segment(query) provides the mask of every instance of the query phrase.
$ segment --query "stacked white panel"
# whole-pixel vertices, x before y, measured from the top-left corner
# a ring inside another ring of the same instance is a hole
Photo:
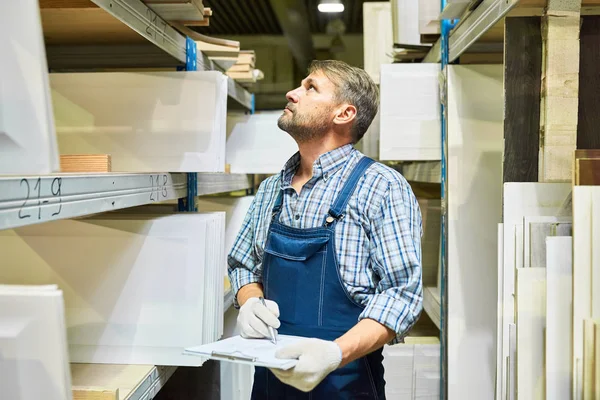
[[[105,73],[54,73],[50,75],[53,106],[59,145],[61,154],[111,154],[112,170],[116,172],[224,172],[226,139],[225,128],[227,104],[227,77],[219,72],[143,72],[136,73],[109,72]]]
[[[68,360],[63,298],[62,292],[53,285],[41,286],[0,285],[0,385],[2,398],[9,399],[34,400],[42,399],[55,400],[71,399],[71,378]]]
[[[393,49],[392,9],[389,1],[381,1],[379,2],[363,2],[363,47],[364,69],[374,81],[377,85],[380,83],[380,69],[383,64],[390,64],[394,61],[391,54]]]
[[[30,226],[10,231],[0,231],[0,249],[11,269],[0,271],[0,281],[15,284],[56,284],[64,291],[70,362],[93,363],[170,365],[200,365],[202,360],[182,355],[183,348],[217,340],[221,336],[223,312],[224,213],[190,214],[151,216],[131,215],[117,215],[79,221],[68,220]]]
[[[6,1],[0,2],[0,53],[2,57],[0,64],[0,174],[48,174],[59,169],[58,155],[53,117],[49,92],[48,70],[40,19],[38,0],[22,0],[16,2]]]
[[[439,101],[439,66],[435,64],[392,64],[381,66],[380,109],[380,160],[412,161],[421,160],[441,160],[441,131]]]
[[[231,173],[248,174],[274,174],[280,172],[287,160],[298,151],[297,145],[290,135],[277,127],[278,118],[282,115],[282,111],[276,111],[260,112],[250,115],[238,113],[228,113],[227,118],[227,162],[230,166]]]
[[[421,43],[419,29],[419,0],[391,0],[392,14],[393,38],[393,44],[410,45],[420,45]]]
[[[398,344],[391,346],[385,346],[383,352],[384,358],[383,363],[385,371],[384,376],[386,383],[386,398],[398,400],[427,400],[439,398],[440,376],[440,344]]]

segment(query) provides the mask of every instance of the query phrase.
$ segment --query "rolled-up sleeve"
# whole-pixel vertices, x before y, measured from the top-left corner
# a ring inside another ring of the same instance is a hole
[[[375,217],[371,219],[370,255],[373,269],[378,279],[375,294],[371,295],[359,319],[371,318],[396,332],[396,336],[389,344],[399,343],[421,315],[423,297],[422,286],[421,245],[422,225],[421,214],[417,200],[407,182],[391,182],[383,198],[382,203]]]
[[[251,283],[262,283],[262,277],[260,265],[254,247],[254,232],[253,219],[257,195],[252,202],[247,212],[240,230],[228,255],[227,261],[228,263],[228,274],[231,284],[234,297],[234,306],[239,309],[239,304],[237,300],[237,292],[244,286]]]

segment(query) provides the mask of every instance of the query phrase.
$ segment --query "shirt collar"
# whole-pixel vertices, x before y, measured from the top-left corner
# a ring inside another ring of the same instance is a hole
[[[337,148],[321,155],[313,164],[313,179],[323,178],[326,182],[332,174],[341,168],[347,160],[349,155],[355,150],[352,144],[347,144]],[[296,152],[285,164],[281,172],[281,180],[283,188],[291,186],[292,179],[296,171],[300,164],[300,153]]]

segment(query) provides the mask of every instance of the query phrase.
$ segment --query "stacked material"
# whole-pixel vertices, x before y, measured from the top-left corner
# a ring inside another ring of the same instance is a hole
[[[64,220],[0,232],[0,250],[11,270],[0,270],[0,281],[12,284],[57,284],[64,292],[70,361],[80,363],[138,364],[157,365],[201,365],[202,359],[182,355],[183,348],[215,341],[221,337],[223,324],[223,282],[225,213],[186,213],[165,215],[113,214],[76,221]]]
[[[63,295],[56,285],[38,286],[0,285],[0,331],[2,335],[0,342],[0,385],[2,398],[9,399],[36,400],[41,399],[58,400],[71,399],[71,384],[68,360]],[[2,275],[18,272],[18,265],[7,262],[0,271]],[[0,279],[4,283],[8,279]]]
[[[383,352],[384,358],[383,362],[385,370],[384,378],[386,382],[386,398],[400,400],[431,400],[439,398],[440,375],[440,347],[439,340],[434,337],[407,337],[405,343],[385,347]]]
[[[210,16],[212,16],[212,12],[210,8],[204,7],[202,0],[141,0],[159,16],[166,21],[180,23],[184,25],[195,26],[208,26]]]
[[[247,50],[245,51],[240,51],[239,55],[235,64],[227,70],[227,75],[243,85],[255,83],[259,80],[263,79],[264,75],[261,70],[255,68],[255,52],[252,50]]]
[[[379,155],[381,160],[410,161],[439,160],[441,156],[441,150],[439,98],[438,66],[434,64],[388,64],[381,66],[380,148]]]
[[[54,73],[50,75],[53,107],[60,150],[62,154],[111,154],[112,170],[119,172],[225,172],[225,127],[227,100],[227,79],[221,72],[146,72]]]

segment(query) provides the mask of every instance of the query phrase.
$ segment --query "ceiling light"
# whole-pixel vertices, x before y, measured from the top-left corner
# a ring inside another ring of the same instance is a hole
[[[321,0],[321,1],[318,5],[318,9],[320,12],[327,13],[339,13],[344,11],[344,6],[341,1],[342,0]]]

